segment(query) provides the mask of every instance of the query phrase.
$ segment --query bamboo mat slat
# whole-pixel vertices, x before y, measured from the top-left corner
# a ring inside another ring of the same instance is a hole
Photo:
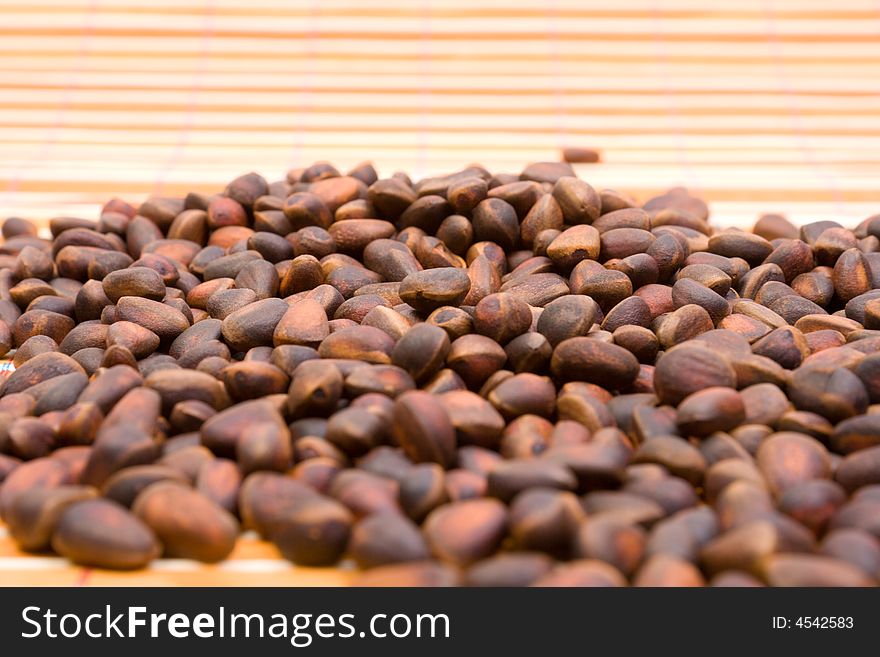
[[[287,169],[326,159],[344,169],[370,158],[384,175],[402,169],[417,177],[446,172],[477,161],[494,170],[515,172],[531,161],[557,159],[563,146],[600,148],[602,164],[575,166],[579,174],[597,187],[614,187],[644,199],[674,185],[686,185],[709,200],[716,225],[749,227],[762,212],[783,212],[797,223],[835,218],[850,225],[880,210],[880,3],[876,0],[744,0],[708,3],[703,0],[552,0],[375,0],[151,0],[0,0],[0,216],[29,216],[45,229],[49,217],[64,215],[97,218],[102,202],[115,195],[136,203],[151,194],[213,193],[241,171],[258,170],[271,179],[281,179]],[[297,568],[280,559],[272,545],[244,537],[229,562],[209,567],[178,560],[161,560],[147,571],[121,574],[77,568],[58,558],[20,554],[0,526],[0,584],[128,585],[324,585],[348,583],[351,570]]]

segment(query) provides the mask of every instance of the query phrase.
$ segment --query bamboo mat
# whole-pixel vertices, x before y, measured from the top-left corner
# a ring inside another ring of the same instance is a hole
[[[750,226],[761,212],[782,212],[798,223],[834,218],[850,225],[880,210],[880,0],[739,0],[730,3],[699,0],[488,0],[249,0],[0,0],[0,216],[19,215],[41,223],[56,215],[96,217],[102,202],[115,195],[136,203],[148,195],[215,191],[243,171],[256,170],[272,179],[317,160],[330,160],[343,169],[370,158],[384,175],[402,169],[419,178],[479,162],[493,170],[517,172],[529,161],[558,159],[562,147],[600,148],[603,163],[575,167],[593,186],[618,188],[642,199],[674,185],[684,185],[710,200],[715,224]],[[217,567],[162,559],[147,571],[120,574],[74,568],[61,559],[20,554],[0,526],[0,584],[131,585],[328,585],[348,583],[352,573],[344,569],[303,569],[279,559],[274,548],[251,537],[242,538],[231,560]]]

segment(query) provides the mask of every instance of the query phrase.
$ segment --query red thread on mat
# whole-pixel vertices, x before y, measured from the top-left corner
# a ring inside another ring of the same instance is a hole
[[[84,587],[89,585],[88,582],[93,571],[89,568],[84,568],[79,571],[79,573],[73,585],[79,587]]]
[[[208,0],[205,7],[204,22],[204,28],[201,39],[197,67],[188,93],[187,108],[183,125],[179,133],[178,140],[164,167],[158,174],[155,182],[154,191],[155,195],[161,195],[168,177],[179,164],[190,141],[195,124],[200,105],[200,97],[204,84],[204,78],[212,47],[214,32],[215,0]]]

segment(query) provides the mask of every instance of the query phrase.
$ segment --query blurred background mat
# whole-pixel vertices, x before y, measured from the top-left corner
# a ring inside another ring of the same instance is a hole
[[[101,202],[115,195],[135,203],[148,195],[219,191],[233,177],[250,169],[280,179],[287,169],[326,159],[344,169],[371,158],[384,176],[400,168],[417,177],[451,171],[477,161],[495,171],[518,172],[529,161],[558,159],[563,147],[599,148],[603,162],[575,166],[593,186],[618,188],[644,199],[672,185],[685,185],[710,200],[715,224],[750,226],[761,212],[782,211],[797,223],[833,218],[850,225],[880,210],[880,0],[368,0],[0,0],[0,217],[18,215],[40,221],[59,214],[97,218]],[[73,568],[64,560],[20,554],[0,526],[0,584],[271,584],[341,584],[350,580],[350,571],[292,567],[268,544],[244,537],[229,562],[214,567],[163,559],[146,571],[118,574]]]
[[[115,194],[135,202],[146,195],[218,190],[236,174],[253,169],[277,179],[289,168],[328,158],[342,168],[372,158],[384,176],[400,168],[416,176],[446,172],[477,161],[494,170],[519,171],[528,161],[558,158],[561,147],[600,148],[604,163],[577,167],[593,185],[619,188],[643,198],[670,185],[687,185],[711,200],[717,223],[750,224],[760,211],[784,211],[797,222],[833,217],[853,223],[877,210],[880,189],[880,0],[614,0],[371,0],[0,0],[0,214],[42,218],[63,214],[95,217],[99,203]]]

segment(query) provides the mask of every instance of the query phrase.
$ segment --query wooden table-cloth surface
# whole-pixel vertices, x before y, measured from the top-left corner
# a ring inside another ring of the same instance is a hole
[[[136,202],[148,195],[218,190],[229,178],[251,169],[279,179],[287,169],[327,158],[343,169],[370,158],[385,175],[401,168],[417,176],[449,171],[477,161],[495,170],[516,172],[530,160],[557,159],[563,146],[600,148],[603,163],[577,166],[580,175],[598,187],[615,187],[642,198],[673,185],[686,185],[710,200],[716,224],[749,226],[762,211],[782,211],[798,223],[829,218],[852,224],[880,210],[880,0],[615,0],[371,0],[0,0],[0,216],[19,215],[41,222],[58,215],[95,217],[101,202],[114,195]],[[348,572],[298,569],[278,560],[272,546],[244,538],[230,563],[209,567],[163,560],[148,572],[118,575],[72,568],[61,560],[19,555],[0,529],[0,584],[72,584],[343,583]]]

